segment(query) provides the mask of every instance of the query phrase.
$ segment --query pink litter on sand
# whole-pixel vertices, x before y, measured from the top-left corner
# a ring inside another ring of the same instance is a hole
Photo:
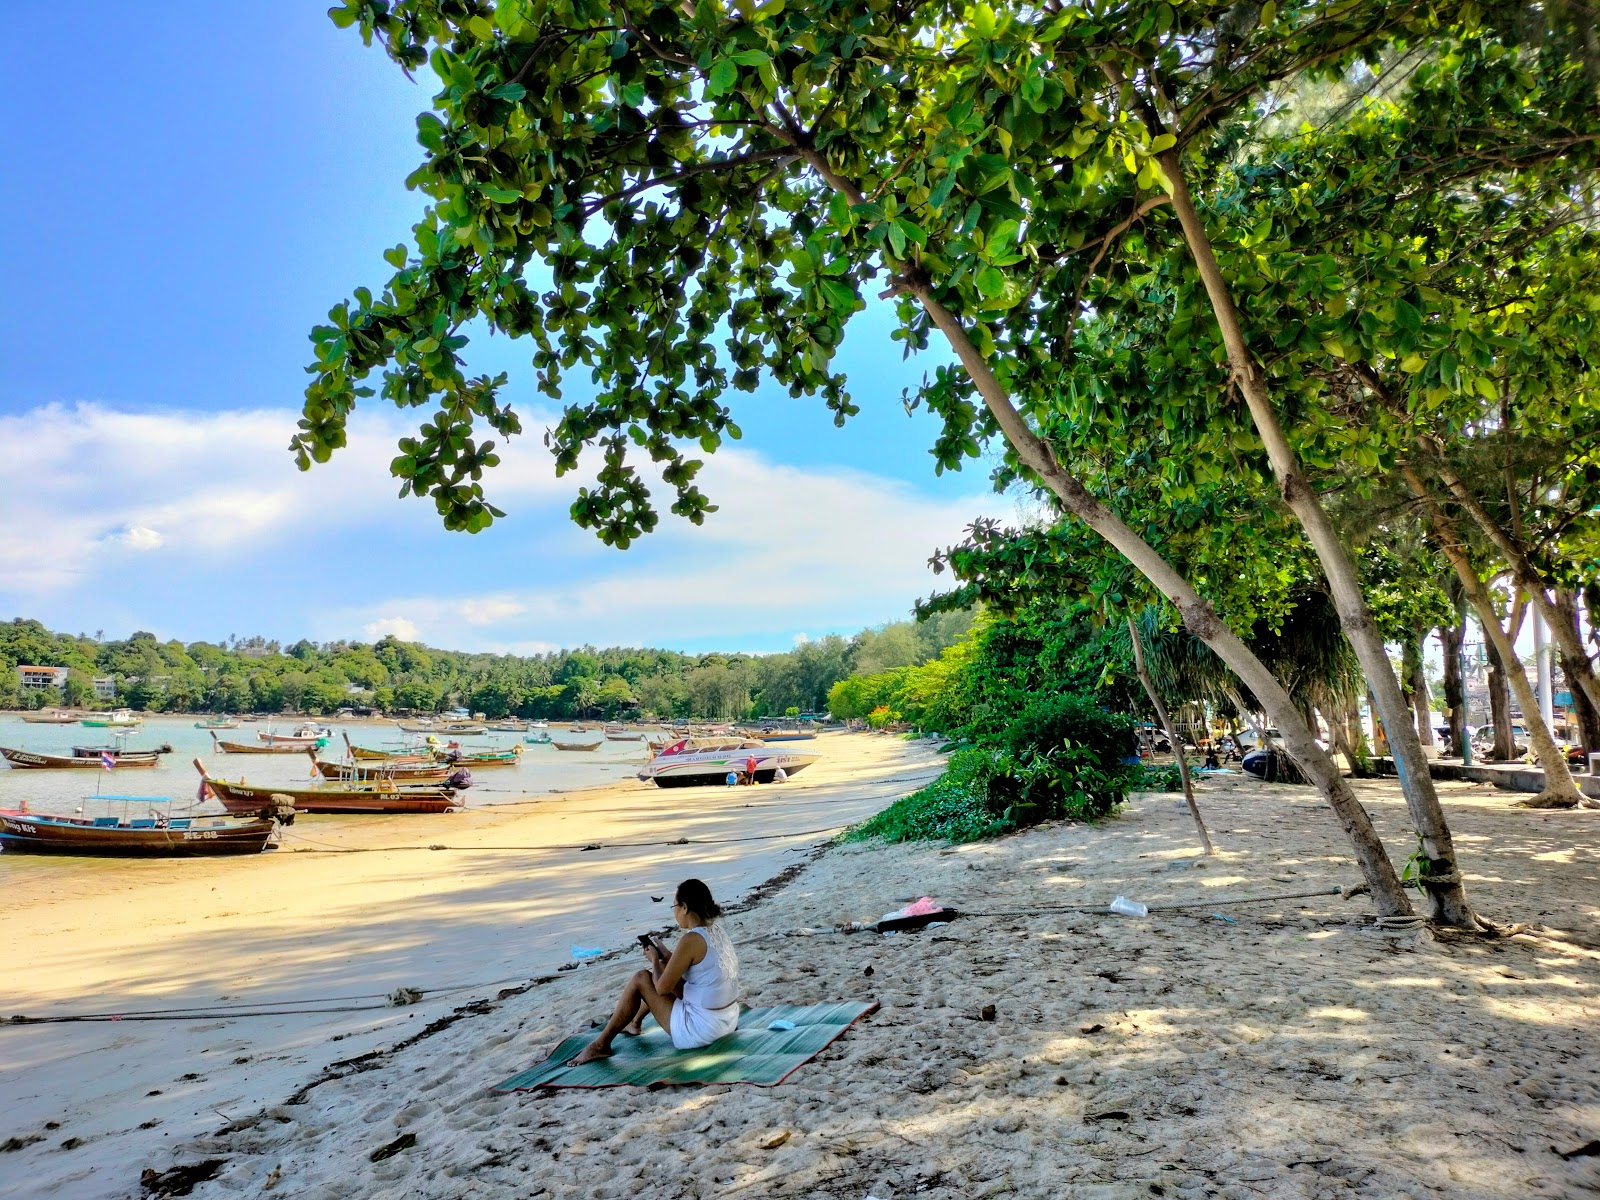
[[[912,903],[894,912],[885,914],[883,919],[887,920],[933,914],[942,911],[942,906],[930,896],[923,896]]]

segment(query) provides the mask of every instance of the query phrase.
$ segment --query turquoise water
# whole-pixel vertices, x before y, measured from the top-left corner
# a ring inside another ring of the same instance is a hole
[[[175,814],[222,812],[220,803],[195,804],[199,778],[191,760],[199,756],[214,777],[258,783],[304,785],[312,775],[307,754],[245,755],[218,753],[208,731],[194,728],[195,717],[148,717],[141,728],[122,741],[129,750],[170,744],[174,749],[155,767],[106,770],[22,770],[0,761],[0,808],[16,808],[24,799],[34,812],[117,816],[140,805],[102,799],[108,796],[158,797]],[[647,758],[643,742],[603,742],[595,753],[562,752],[549,745],[526,745],[518,765],[474,770],[474,786],[463,795],[471,808],[507,802],[529,796],[594,786],[633,777]],[[12,715],[0,716],[0,746],[68,756],[73,746],[113,745],[113,730],[75,725],[34,725]],[[397,750],[413,739],[392,724],[320,722],[335,734],[321,755],[332,760],[344,756],[343,731],[358,746]],[[253,744],[270,726],[263,721],[216,732],[224,740]],[[491,734],[459,738],[464,747],[508,747],[523,740],[520,734]],[[273,733],[292,734],[296,721],[272,723]]]

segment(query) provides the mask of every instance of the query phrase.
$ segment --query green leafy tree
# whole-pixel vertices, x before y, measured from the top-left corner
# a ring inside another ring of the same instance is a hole
[[[1281,81],[1315,72],[1332,76],[1404,39],[1467,35],[1507,6],[1448,9],[1454,30],[1421,5],[1288,3],[1256,9],[1135,3],[1102,14],[1075,7],[953,13],[939,6],[754,8],[733,21],[708,8],[687,16],[668,3],[543,10],[510,3],[481,14],[352,0],[335,17],[376,37],[405,66],[428,60],[445,85],[418,132],[429,157],[412,179],[434,201],[380,297],[363,290],[322,329],[296,452],[305,467],[343,444],[345,417],[380,367],[385,396],[402,404],[442,403],[393,464],[406,489],[433,497],[449,527],[478,530],[494,518],[479,481],[498,458],[474,422],[505,438],[521,428],[494,379],[466,377],[461,326],[472,317],[534,342],[539,386],[559,399],[565,372],[581,361],[600,389],[592,402],[570,403],[550,437],[559,473],[573,469],[586,445],[602,451],[596,487],[580,490],[573,515],[622,546],[657,523],[648,488],[628,458],[632,446],[658,465],[678,514],[698,522],[710,508],[685,445],[711,450],[738,431],[720,397],[769,375],[795,393],[817,393],[843,419],[854,407],[830,361],[868,286],[897,295],[906,343],[920,350],[935,330],[954,348],[961,369],[939,369],[917,397],[946,419],[936,461],[953,468],[998,432],[1019,468],[1133,562],[1261,700],[1338,812],[1354,803],[1279,685],[1186,578],[1055,458],[1039,430],[1070,369],[1071,336],[1107,254],[1142,268],[1179,250],[1191,327],[1171,334],[1189,352],[1216,347],[1249,414],[1257,454],[1312,544],[1390,724],[1404,704],[1370,624],[1352,560],[1333,530],[1277,409],[1250,302],[1271,271],[1246,252],[1260,225],[1225,207],[1231,132]],[[1473,923],[1426,768],[1406,771],[1407,800],[1435,865],[1425,891],[1436,914],[1455,925]],[[1406,910],[1396,879],[1358,846],[1380,907]],[[526,274],[535,258],[549,274],[543,295]],[[1402,758],[1421,761],[1414,737],[1396,739]]]

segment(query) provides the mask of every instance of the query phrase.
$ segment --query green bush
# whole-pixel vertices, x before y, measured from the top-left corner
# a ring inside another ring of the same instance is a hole
[[[1133,723],[1129,718],[1105,712],[1091,697],[1073,695],[1035,697],[1012,722],[978,744],[954,751],[941,778],[851,830],[846,840],[880,837],[892,841],[940,839],[967,842],[1054,819],[1090,820],[1107,815],[1132,791],[1148,787],[1143,767],[1123,760],[1133,754]]]
[[[844,834],[842,841],[859,841],[876,838],[892,842],[927,840],[943,840],[960,843],[995,836],[1014,827],[992,813],[987,804],[988,782],[993,772],[993,751],[969,747],[952,753],[944,774],[923,789],[906,796]]]
[[[1152,765],[1142,766],[1140,777],[1129,790],[1143,792],[1176,792],[1182,789],[1181,775],[1176,764]]]

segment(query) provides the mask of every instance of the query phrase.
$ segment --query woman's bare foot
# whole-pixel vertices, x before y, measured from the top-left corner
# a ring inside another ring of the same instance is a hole
[[[597,1040],[582,1051],[567,1064],[571,1066],[581,1066],[593,1061],[612,1056],[614,1050],[608,1045],[604,1045]]]
[[[636,1037],[641,1035],[642,1031],[642,1019],[636,1019],[625,1026],[620,1032],[625,1035],[631,1037]]]

